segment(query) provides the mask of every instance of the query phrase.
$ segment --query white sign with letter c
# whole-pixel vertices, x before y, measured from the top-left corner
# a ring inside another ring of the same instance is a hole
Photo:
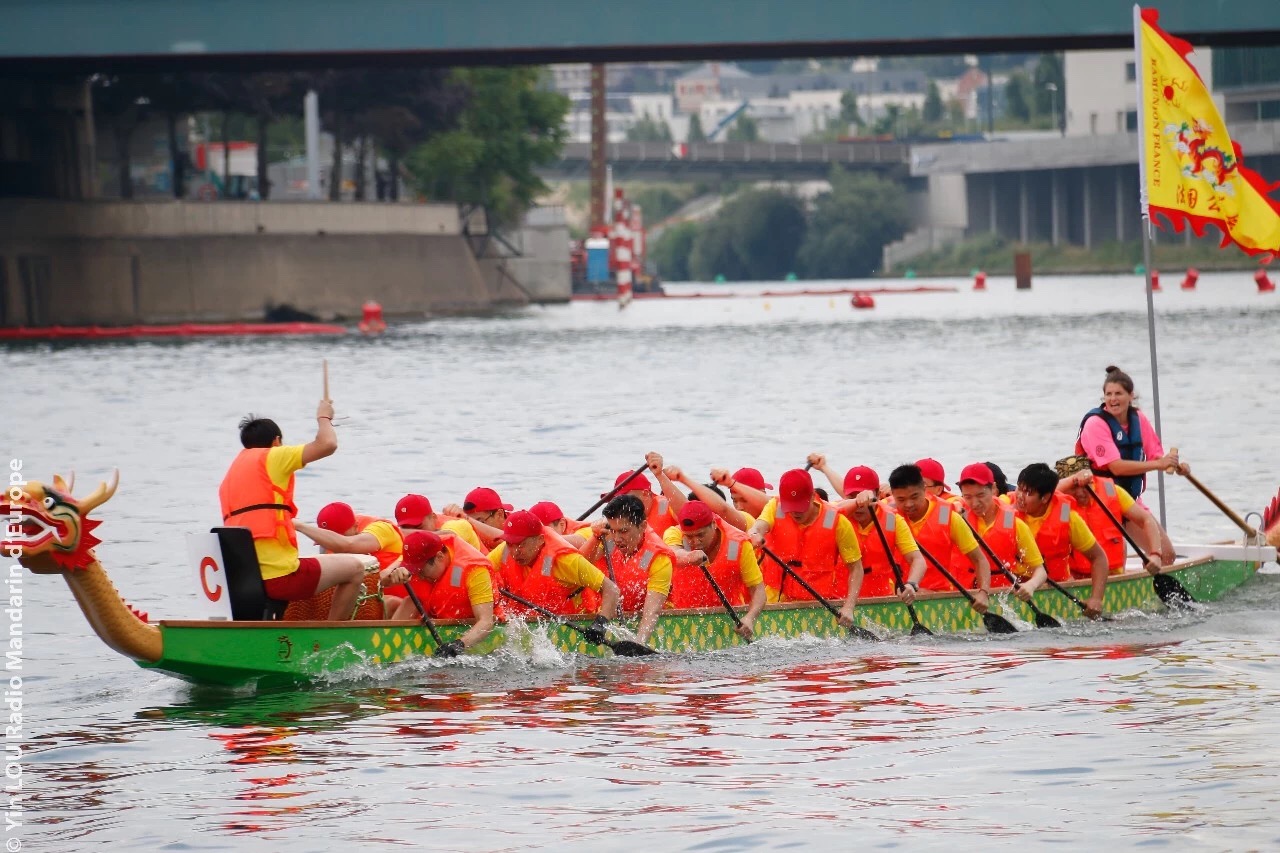
[[[213,533],[197,534],[188,534],[186,538],[188,562],[195,574],[195,584],[196,618],[220,620],[231,620],[232,610],[219,537]]]

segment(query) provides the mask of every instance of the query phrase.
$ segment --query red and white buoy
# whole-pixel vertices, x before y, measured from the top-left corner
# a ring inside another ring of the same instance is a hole
[[[364,335],[375,335],[380,334],[386,330],[386,324],[383,318],[383,310],[380,304],[372,299],[362,305],[362,318],[357,325],[358,330]]]
[[[978,291],[986,291],[986,273],[983,271],[978,271],[975,275],[974,279],[973,290]]]
[[[1271,281],[1263,269],[1258,269],[1254,274],[1254,278],[1259,293],[1265,293],[1274,292],[1276,288],[1275,284]]]
[[[1188,268],[1185,276],[1181,284],[1181,290],[1194,290],[1198,281],[1199,273],[1195,268]]]
[[[854,309],[869,309],[875,307],[875,302],[873,297],[868,293],[859,291],[854,293],[851,299],[851,304]]]

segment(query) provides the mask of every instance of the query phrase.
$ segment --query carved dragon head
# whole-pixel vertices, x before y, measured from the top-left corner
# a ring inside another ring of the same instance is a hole
[[[112,497],[118,485],[118,471],[113,474],[111,485],[100,484],[94,492],[80,500],[71,496],[72,485],[55,474],[52,487],[35,481],[11,487],[0,496],[0,520],[6,525],[0,535],[0,546],[8,556],[15,557],[27,568],[38,573],[60,573],[84,569],[96,559],[91,549],[101,542],[92,532],[101,522],[87,518],[89,513]]]
[[[1263,513],[1263,531],[1267,544],[1280,549],[1280,492],[1272,500]]]

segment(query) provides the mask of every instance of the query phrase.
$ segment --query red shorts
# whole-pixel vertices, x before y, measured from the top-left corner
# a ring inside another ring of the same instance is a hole
[[[321,577],[321,569],[318,559],[314,557],[300,557],[298,569],[289,574],[264,581],[264,589],[268,597],[280,601],[294,601],[307,599],[315,595]]]

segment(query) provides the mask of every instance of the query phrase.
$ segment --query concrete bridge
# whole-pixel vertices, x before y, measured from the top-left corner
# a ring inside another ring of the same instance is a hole
[[[848,169],[890,170],[896,167],[905,171],[908,161],[908,145],[896,142],[822,143],[707,143],[676,144],[663,142],[609,143],[605,157],[618,179],[743,179],[804,180],[825,178],[836,163]],[[558,163],[542,170],[544,176],[562,178],[587,177],[590,165],[590,143],[568,143]]]

